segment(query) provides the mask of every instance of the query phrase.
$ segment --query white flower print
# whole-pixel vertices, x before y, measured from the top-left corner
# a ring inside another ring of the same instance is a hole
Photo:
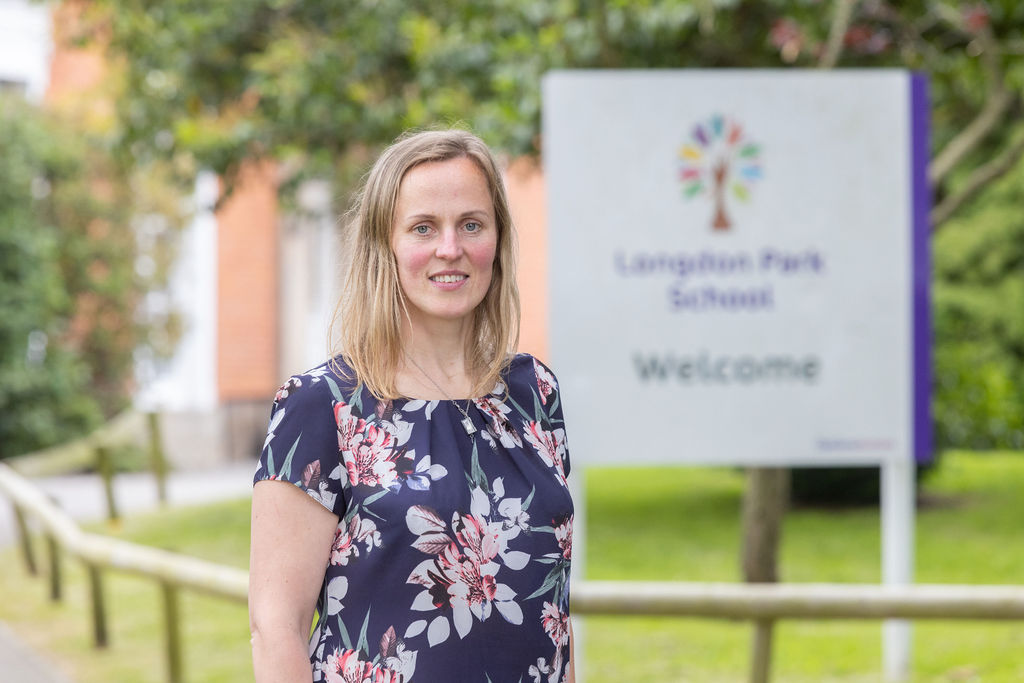
[[[554,528],[554,533],[557,541],[562,551],[562,557],[567,560],[571,560],[572,554],[573,522],[574,515],[570,515],[565,521]]]
[[[348,578],[344,576],[336,576],[328,583],[326,592],[327,602],[327,612],[329,616],[337,615],[343,608],[342,599],[346,596],[348,589]]]
[[[286,383],[279,388],[274,398],[275,402],[281,401],[287,397],[298,388],[302,386],[302,380],[298,377],[291,377]]]
[[[268,426],[268,432],[263,446],[265,451],[267,447],[275,437],[275,430],[281,423],[285,415],[286,409],[284,408],[280,408],[275,411]]]
[[[385,667],[362,659],[359,651],[347,650],[335,650],[333,654],[328,654],[326,662],[322,668],[327,683],[401,683],[402,679],[401,675]]]
[[[416,464],[414,472],[409,475],[406,480],[407,484],[411,489],[423,491],[428,489],[431,481],[436,481],[447,475],[447,470],[443,465],[437,464],[431,464],[431,458],[429,454],[422,457]],[[415,452],[410,451],[410,456]]]
[[[531,665],[528,670],[528,673],[531,677],[534,683],[541,683],[542,679],[542,676],[546,676],[551,673],[551,667],[547,665],[545,658],[538,658],[536,665]]]
[[[553,375],[534,357],[533,362],[538,389],[539,396],[542,404],[546,405],[548,397],[552,395],[558,388],[557,383]]]
[[[568,644],[569,640],[569,636],[568,615],[560,611],[557,605],[545,601],[543,605],[543,610],[541,616],[542,625],[545,631],[551,639],[553,644],[560,646]]]
[[[450,610],[451,622],[461,639],[472,629],[473,620],[486,621],[495,608],[508,622],[521,625],[523,616],[514,591],[496,578],[502,564],[512,570],[522,569],[530,561],[527,553],[506,550],[511,530],[518,535],[519,527],[500,521],[490,521],[491,505],[486,493],[477,486],[471,493],[470,514],[454,512],[449,533],[448,527],[433,510],[425,506],[413,506],[407,511],[406,522],[411,532],[418,535],[412,546],[434,557],[420,563],[409,576],[408,582],[421,585],[426,589],[413,600],[412,609],[417,611]],[[445,641],[451,632],[448,618],[442,614],[433,619],[427,631],[428,643],[432,646]],[[421,633],[424,625],[417,624],[406,633]],[[514,513],[519,506],[517,502],[505,507]]]
[[[394,627],[390,626],[381,638],[380,645],[380,660],[387,669],[401,675],[401,680],[407,681],[411,679],[415,670],[417,655],[417,651],[409,650],[402,639],[397,637]]]
[[[507,416],[512,410],[501,401],[488,396],[481,398],[474,399],[474,403],[481,412],[488,417],[488,429],[482,434],[494,448],[496,438],[505,448],[522,447],[522,441]]]
[[[560,428],[553,430],[545,430],[540,422],[534,421],[527,421],[526,439],[533,447],[547,465],[555,467],[562,485],[567,486],[565,477],[564,458],[566,453],[565,434],[564,429]]]
[[[358,557],[360,553],[358,543],[362,543],[367,553],[381,545],[381,535],[373,521],[369,519],[362,519],[358,513],[351,518],[347,524],[343,523],[338,525],[331,551],[330,561],[331,565],[348,565],[350,557]]]
[[[337,402],[334,409],[338,432],[339,446],[351,485],[367,485],[373,487],[388,488],[396,481],[398,474],[395,467],[396,452],[393,434],[386,429],[353,415],[351,405]]]
[[[403,411],[407,413],[416,412],[422,410],[424,411],[424,415],[427,420],[430,420],[433,412],[439,403],[438,399],[429,401],[416,399],[408,401],[404,404]]]
[[[329,374],[331,372],[329,366],[325,365],[313,369],[305,374],[311,379],[311,385],[319,382],[322,377]]]

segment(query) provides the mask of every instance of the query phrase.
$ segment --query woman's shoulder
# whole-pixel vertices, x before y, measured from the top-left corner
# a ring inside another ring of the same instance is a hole
[[[511,360],[508,367],[508,382],[510,390],[514,392],[527,388],[533,393],[537,393],[542,403],[546,403],[548,398],[559,389],[554,373],[545,363],[528,353],[517,353]]]
[[[342,357],[338,356],[323,362],[319,365],[304,372],[293,375],[286,380],[277,391],[274,398],[274,405],[281,408],[286,403],[294,405],[299,403],[308,404],[322,401],[330,403],[349,403],[362,388],[357,381],[355,373]]]

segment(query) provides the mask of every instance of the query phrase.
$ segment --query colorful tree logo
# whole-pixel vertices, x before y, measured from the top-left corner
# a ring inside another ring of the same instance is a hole
[[[750,186],[761,178],[760,145],[745,139],[743,130],[738,122],[726,118],[716,113],[706,122],[695,127],[690,140],[679,149],[679,173],[683,188],[683,196],[690,199],[699,195],[712,194],[715,210],[712,226],[716,230],[728,230],[732,225],[726,209],[726,196],[729,192],[739,200],[745,202],[750,198]]]

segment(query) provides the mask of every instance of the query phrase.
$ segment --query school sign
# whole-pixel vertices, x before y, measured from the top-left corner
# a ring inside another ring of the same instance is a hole
[[[930,456],[928,275],[927,106],[923,79],[905,71],[695,71],[553,72],[544,81],[544,151],[551,247],[552,356],[561,381],[576,463],[813,464],[874,464]]]

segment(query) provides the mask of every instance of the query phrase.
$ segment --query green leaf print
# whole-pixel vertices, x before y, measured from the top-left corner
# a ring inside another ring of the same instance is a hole
[[[361,629],[359,639],[357,646],[357,649],[364,653],[369,654],[368,642],[367,639],[367,634],[370,612],[371,607],[368,607]]]
[[[376,519],[386,523],[386,520],[378,514],[367,508],[366,509],[365,504],[362,508],[364,514],[366,514],[376,518]]]
[[[344,398],[338,386],[331,377],[325,375],[324,378],[328,385],[331,391],[333,397],[336,402],[341,403],[345,403]]]
[[[524,409],[512,398],[510,393],[507,393],[505,397],[502,400],[503,403],[509,404],[518,411],[523,418],[527,420],[532,419],[528,412]]]
[[[291,477],[291,466],[294,454],[301,438],[301,432],[293,444],[281,468],[281,478],[290,479]]]
[[[479,487],[490,496],[491,491],[485,475],[479,463],[479,454],[476,441],[474,439],[471,460],[472,479],[471,484]]]
[[[532,392],[534,407],[534,415],[535,413],[534,421],[543,424],[548,423],[547,414],[544,410],[540,401],[539,392],[535,391]]]
[[[550,405],[549,410],[549,415],[554,415],[560,403],[560,393],[556,393]],[[552,428],[564,423],[564,421],[557,421],[553,418],[549,418]]]
[[[536,487],[532,485],[530,494],[527,497],[521,504],[521,509],[525,512],[528,508],[534,496],[536,491]]]
[[[355,388],[351,397],[350,402],[354,409],[358,411],[362,411],[361,397],[363,384],[359,383]]]
[[[340,614],[337,616],[337,623],[342,643],[346,649],[351,650],[353,649],[350,637],[345,626]]]
[[[390,491],[386,488],[372,495],[365,498],[362,504],[364,507],[367,506],[385,495]]]
[[[543,595],[555,587],[561,576],[561,568],[557,565],[552,567],[540,588],[526,598],[528,600]]]
[[[275,467],[272,450],[272,448],[268,443],[267,450],[268,455],[267,460],[267,472],[270,477],[274,477],[276,474]]]

